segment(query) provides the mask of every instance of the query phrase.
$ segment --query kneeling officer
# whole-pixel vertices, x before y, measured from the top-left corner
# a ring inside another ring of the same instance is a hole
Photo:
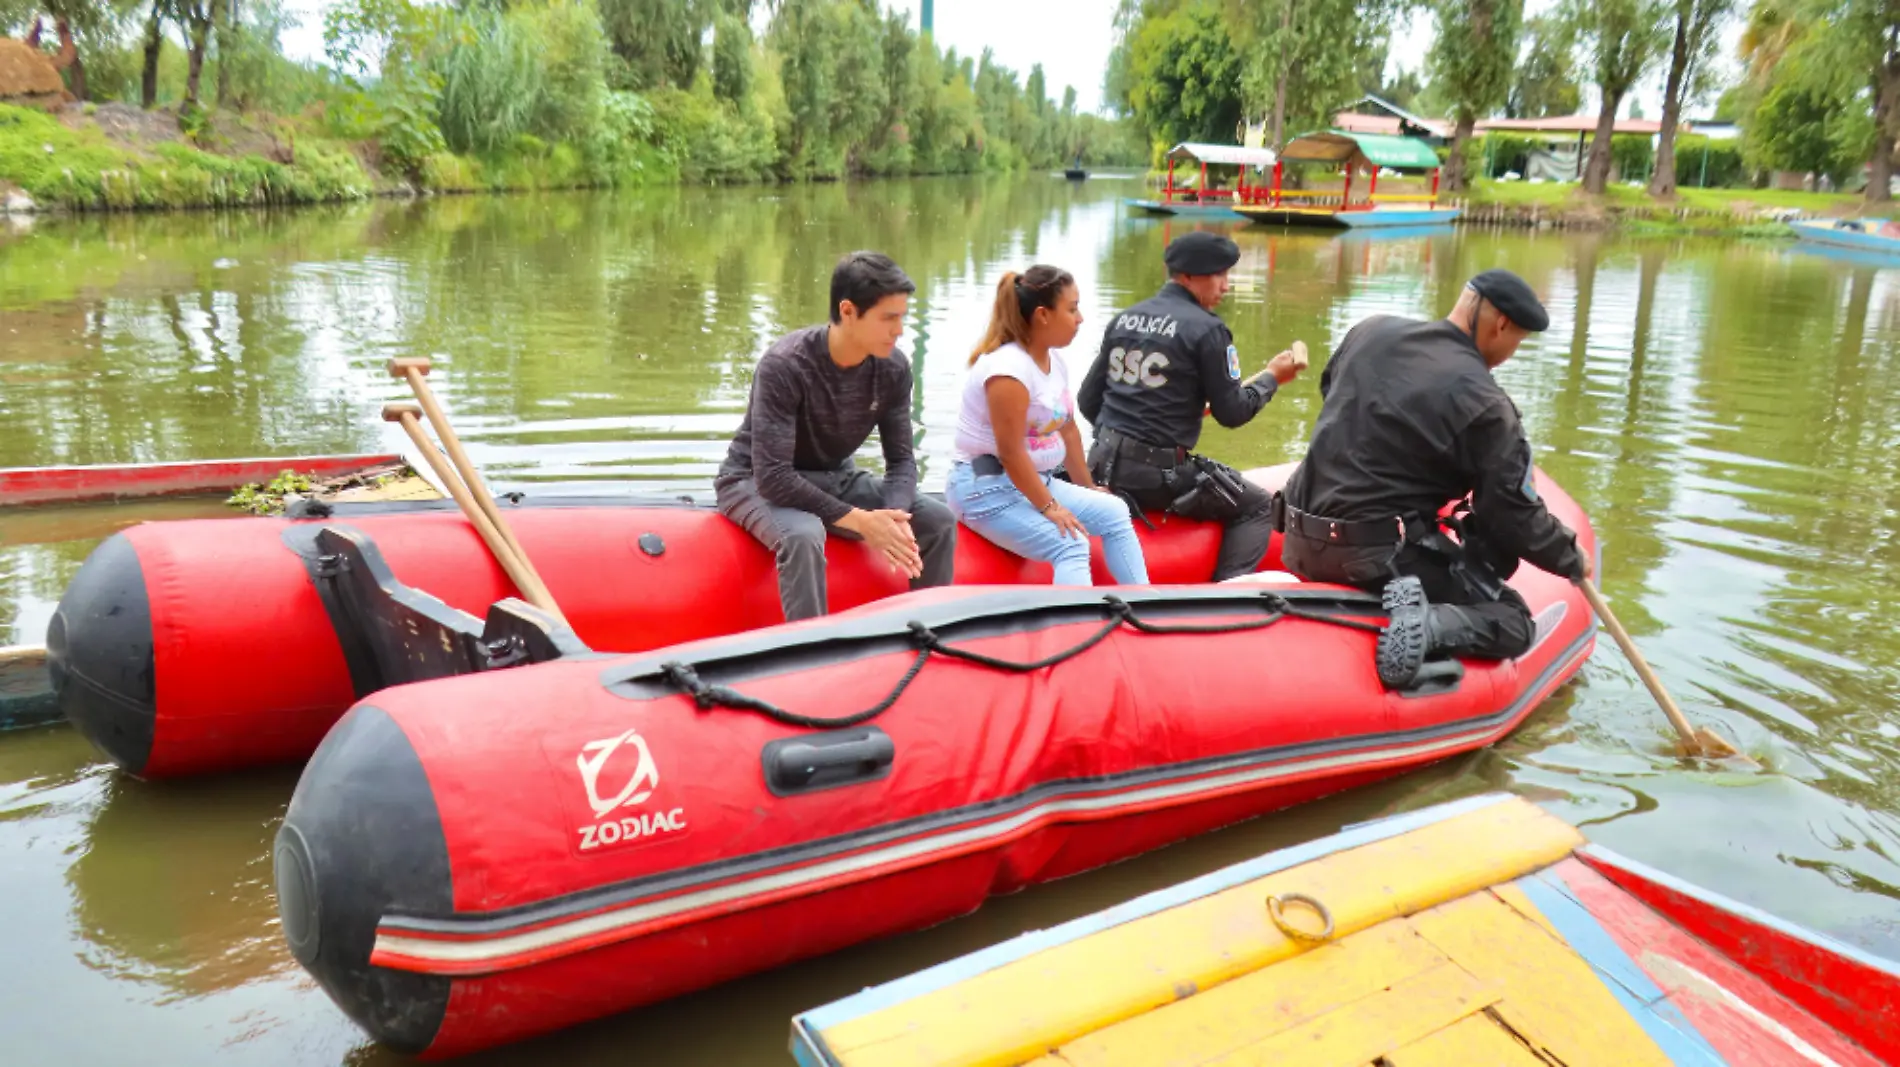
[[[1105,334],[1098,359],[1085,376],[1077,396],[1078,408],[1094,427],[1096,439],[1088,460],[1095,481],[1143,509],[1220,522],[1226,527],[1212,580],[1220,581],[1256,571],[1267,550],[1273,529],[1272,496],[1231,468],[1192,453],[1207,412],[1224,427],[1237,428],[1250,421],[1283,384],[1295,378],[1304,362],[1291,352],[1280,352],[1264,369],[1244,382],[1230,332],[1213,310],[1229,290],[1228,272],[1240,257],[1237,244],[1222,235],[1196,231],[1171,241],[1163,257],[1171,279],[1156,295],[1115,316]]]
[[[1549,513],[1534,487],[1531,452],[1514,404],[1490,372],[1511,357],[1528,334],[1546,329],[1549,317],[1526,282],[1507,270],[1489,270],[1472,278],[1447,319],[1429,322],[1377,315],[1352,328],[1320,376],[1323,404],[1308,452],[1284,489],[1284,565],[1302,577],[1381,591],[1390,619],[1377,644],[1380,680],[1394,689],[1414,685],[1425,659],[1435,654],[1487,659],[1517,658],[1532,647],[1535,627],[1526,602],[1504,583],[1523,560],[1576,582],[1592,572],[1571,531]],[[1444,504],[1470,495],[1468,508],[1448,521],[1437,518]],[[1461,534],[1455,543],[1440,525]]]

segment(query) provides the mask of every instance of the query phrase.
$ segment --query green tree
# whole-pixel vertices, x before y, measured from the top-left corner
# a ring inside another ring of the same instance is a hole
[[[1130,56],[1129,106],[1152,136],[1167,144],[1185,141],[1227,141],[1233,139],[1242,116],[1241,59],[1221,11],[1212,0],[1198,0],[1179,9],[1156,18],[1144,18],[1136,32]]]
[[[1663,0],[1572,0],[1570,15],[1579,30],[1601,98],[1598,121],[1585,166],[1583,181],[1585,191],[1601,195],[1607,186],[1612,162],[1611,143],[1616,115],[1627,93],[1651,68],[1669,41],[1666,19],[1670,12]]]
[[[624,62],[631,88],[640,89],[666,86],[689,87],[704,61],[702,41],[719,10],[714,0],[598,0],[600,15],[616,55]]]
[[[1890,201],[1893,157],[1900,134],[1900,0],[1810,0],[1809,18],[1819,26],[1812,39],[1817,63],[1859,81],[1872,99],[1872,126],[1870,144],[1862,151],[1870,174],[1864,197],[1869,203]]]
[[[752,51],[754,42],[750,27],[744,15],[723,11],[717,17],[714,24],[713,84],[715,93],[720,99],[735,103],[744,102],[751,92],[753,79]]]
[[[1749,119],[1747,145],[1752,161],[1763,169],[1823,174],[1838,182],[1867,159],[1867,147],[1873,136],[1872,121],[1853,70],[1836,65],[1819,34],[1797,36],[1776,66]]]
[[[1249,114],[1266,113],[1269,140],[1276,149],[1283,146],[1291,129],[1305,130],[1330,125],[1335,110],[1358,94],[1361,57],[1383,50],[1391,23],[1405,0],[1266,0],[1238,3],[1233,31],[1234,42],[1243,58],[1242,94]]]
[[[1526,22],[1526,34],[1529,44],[1525,57],[1516,69],[1514,82],[1505,106],[1507,116],[1514,118],[1537,118],[1575,114],[1581,105],[1581,96],[1576,75],[1575,28],[1568,19],[1541,15]]]
[[[90,99],[85,59],[86,42],[103,42],[117,39],[132,13],[135,0],[0,0],[0,31],[10,32],[25,29],[29,43],[37,47],[46,21],[50,19],[57,46],[54,62],[64,76],[68,90],[79,100]]]
[[[1436,82],[1450,98],[1455,124],[1446,176],[1449,189],[1456,191],[1466,188],[1465,148],[1474,131],[1476,120],[1502,106],[1508,95],[1522,24],[1523,0],[1439,0],[1435,7],[1437,33],[1428,59]]]
[[[1659,198],[1672,198],[1676,190],[1675,146],[1680,116],[1685,98],[1697,96],[1707,90],[1705,73],[1716,48],[1719,31],[1734,11],[1735,0],[1672,0],[1674,27],[1655,165],[1648,188],[1650,195]]]

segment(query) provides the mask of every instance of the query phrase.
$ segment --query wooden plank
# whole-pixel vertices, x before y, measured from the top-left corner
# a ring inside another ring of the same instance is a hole
[[[1468,1017],[1421,1040],[1385,1054],[1383,1060],[1384,1067],[1551,1067],[1550,1062],[1534,1054],[1517,1038],[1485,1013]]]
[[[1546,916],[1536,908],[1519,886],[1513,882],[1494,886],[1490,891],[1500,900],[1528,920],[1536,924],[1551,936],[1561,940],[1561,936]]]
[[[1145,1067],[1191,1067],[1233,1052],[1390,988],[1393,984],[1445,965],[1448,961],[1398,918],[1276,965],[1083,1036],[1058,1049],[1062,1063],[1075,1067],[1139,1064]]]
[[[1504,995],[1503,988],[1478,978],[1456,965],[1449,964],[1429,970],[1332,1012],[1223,1057],[1203,1061],[1207,1067],[1358,1067],[1495,1005]],[[1146,1061],[1126,1058],[1118,1064],[1139,1067]]]
[[[331,477],[403,462],[396,454],[307,456],[157,463],[0,469],[0,507],[123,499],[228,491],[244,484],[268,482],[285,469],[318,477]]]
[[[855,1067],[951,1063],[1002,1067],[1023,1062],[1088,1033],[1238,977],[1301,954],[1308,948],[1282,934],[1269,919],[1263,902],[1268,894],[1299,891],[1326,902],[1342,939],[1384,921],[1477,891],[1557,861],[1583,842],[1575,828],[1527,803],[1499,803],[1301,865],[1006,963],[956,983],[826,1027],[823,1038],[840,1063]]]
[[[1668,1067],[1673,1063],[1598,976],[1573,950],[1490,893],[1462,898],[1413,916],[1408,922],[1428,941],[1475,976],[1497,983],[1509,992],[1496,1008],[1496,1014],[1534,1047],[1541,1048],[1561,1063]]]

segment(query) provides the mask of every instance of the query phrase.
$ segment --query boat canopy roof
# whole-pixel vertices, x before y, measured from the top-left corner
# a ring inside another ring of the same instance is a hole
[[[1275,164],[1277,158],[1272,149],[1185,142],[1172,147],[1168,153],[1168,160],[1193,159],[1203,163],[1269,167]]]
[[[1421,140],[1402,136],[1349,132],[1336,129],[1304,134],[1291,140],[1280,153],[1285,161],[1344,162],[1361,153],[1372,165],[1397,169],[1437,169],[1442,163],[1431,147]]]

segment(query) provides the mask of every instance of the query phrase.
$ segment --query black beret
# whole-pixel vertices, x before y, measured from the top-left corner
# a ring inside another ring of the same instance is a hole
[[[1474,276],[1467,284],[1519,327],[1531,332],[1541,332],[1549,326],[1548,314],[1529,284],[1513,272],[1503,269],[1491,269]]]
[[[1201,275],[1213,275],[1229,270],[1238,261],[1240,253],[1237,244],[1223,235],[1205,231],[1192,231],[1173,240],[1165,251],[1164,262],[1170,274]]]

